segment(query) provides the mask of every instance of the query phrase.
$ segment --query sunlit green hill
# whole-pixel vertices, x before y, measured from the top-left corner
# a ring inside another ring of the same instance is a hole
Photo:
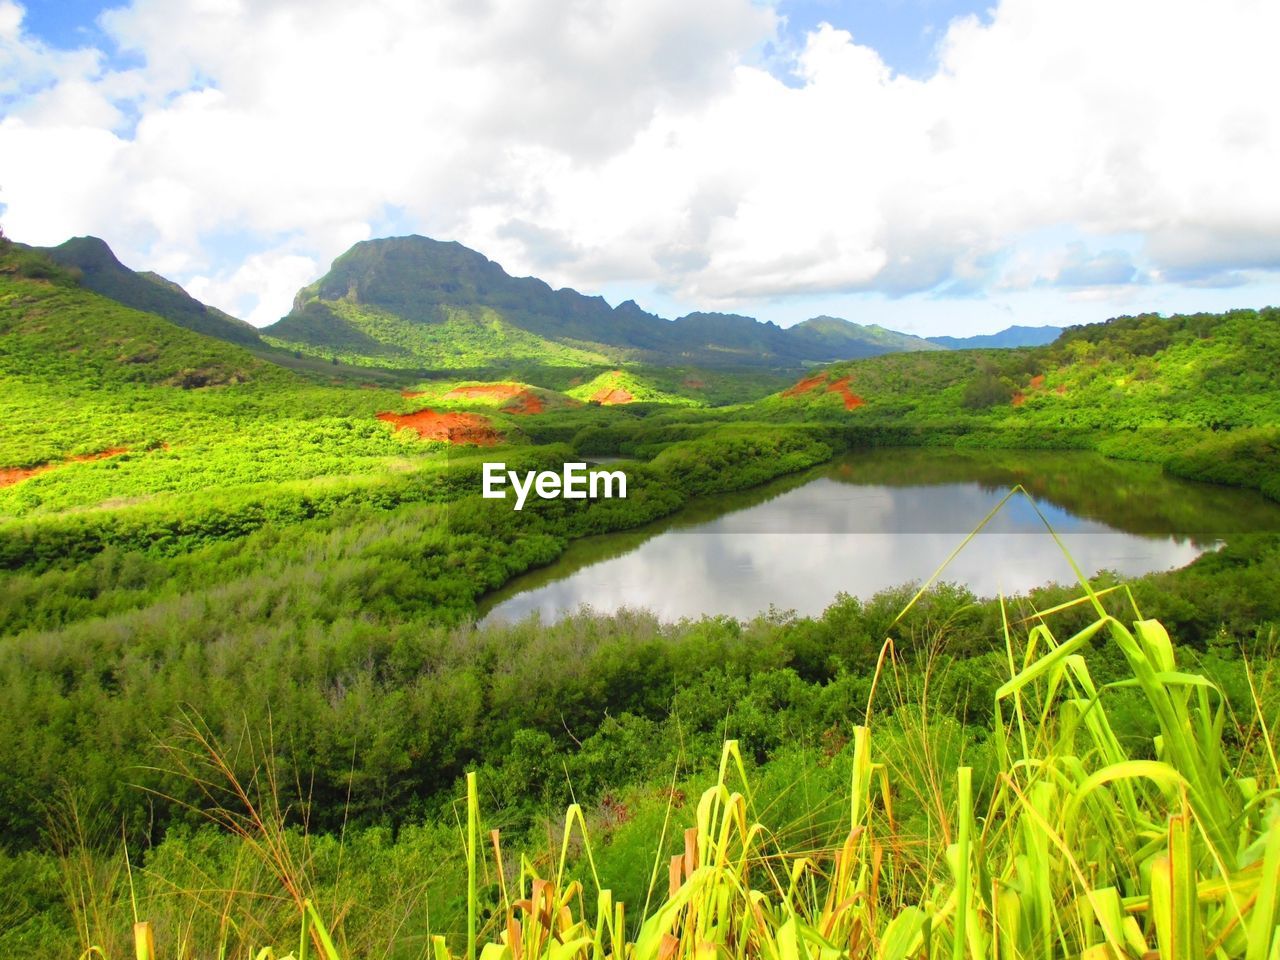
[[[1266,308],[1215,314],[1125,317],[1067,329],[1053,344],[1032,348],[899,354],[833,365],[811,374],[754,406],[755,415],[781,420],[801,418],[836,421],[874,431],[883,443],[925,434],[970,446],[1093,446],[1111,455],[1159,461],[1178,474],[1255,487],[1280,496],[1280,309]]]
[[[80,275],[31,250],[8,244],[0,253],[0,420],[0,519],[95,507],[125,508],[152,505],[161,513],[164,498],[181,494],[215,497],[235,488],[258,489],[260,502],[279,493],[288,482],[317,477],[366,476],[415,448],[376,419],[376,414],[404,403],[398,390],[368,389],[357,383],[338,384],[285,370],[240,346],[190,331],[156,315],[134,310],[82,287]]]
[[[1274,389],[1280,372],[1280,310],[1270,308],[1217,314],[1127,317],[1068,329],[1051,345],[1033,348],[901,354],[833,365],[802,379],[767,402],[772,409],[841,412],[845,406],[838,383],[858,395],[857,415],[905,417],[921,421],[949,421],[959,417],[1026,425],[1110,430],[1180,427],[1217,430],[1280,424],[1280,394]]]

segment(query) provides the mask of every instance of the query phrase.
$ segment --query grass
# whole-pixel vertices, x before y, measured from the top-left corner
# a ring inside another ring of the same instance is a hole
[[[619,903],[602,883],[584,809],[575,802],[549,840],[558,855],[509,859],[497,831],[484,838],[477,776],[468,774],[458,825],[465,867],[465,933],[433,933],[417,954],[437,960],[648,960],[906,958],[1227,958],[1275,960],[1280,954],[1280,775],[1273,724],[1252,671],[1247,702],[1232,703],[1205,675],[1179,668],[1177,648],[1159,621],[1144,618],[1131,596],[1132,621],[1121,622],[1082,576],[1079,597],[1002,625],[1007,678],[994,693],[991,753],[957,760],[945,723],[930,717],[927,697],[910,720],[879,715],[902,670],[892,629],[882,648],[862,721],[850,731],[840,826],[821,843],[802,842],[799,832],[770,828],[771,810],[756,794],[738,741],[725,742],[716,776],[681,832],[673,789],[658,832],[643,903]],[[332,934],[316,904],[308,842],[287,827],[279,781],[268,759],[247,782],[236,779],[227,749],[194,721],[178,760],[209,798],[214,819],[278,880],[277,916],[292,915],[300,936],[295,960],[389,954],[396,930],[387,926],[384,941],[345,947],[340,922],[350,908],[334,902]],[[254,930],[267,933],[273,924],[240,919],[233,937],[224,905],[217,944],[159,943],[146,922],[133,927],[137,957],[234,956],[283,957],[280,951],[247,949]],[[1113,699],[1136,692],[1159,730],[1151,744],[1122,743],[1108,715]],[[1090,650],[1102,639],[1119,651],[1128,669],[1120,680],[1098,685],[1089,669]],[[1085,627],[1060,636],[1054,625],[1082,608],[1094,611]],[[85,906],[80,925],[86,938],[105,911]],[[86,940],[86,955],[119,956]],[[269,743],[240,744],[269,758]]]

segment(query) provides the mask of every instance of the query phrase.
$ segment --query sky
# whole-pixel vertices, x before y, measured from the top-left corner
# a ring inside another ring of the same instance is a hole
[[[924,335],[989,333],[1012,324],[1077,324],[1128,314],[1280,305],[1280,102],[1272,73],[1280,4],[1268,0],[738,0],[233,0],[0,0],[0,225],[11,238],[44,246],[86,233],[104,238],[127,265],[168,275],[202,300],[263,326],[287,312],[294,294],[355,241],[410,232],[465,243],[508,269],[673,317],[695,310],[735,311],[786,325],[823,313]]]

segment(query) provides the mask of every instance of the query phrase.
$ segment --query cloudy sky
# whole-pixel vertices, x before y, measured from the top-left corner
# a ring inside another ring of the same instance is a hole
[[[993,6],[961,0],[160,0],[0,0],[0,223],[11,238],[48,245],[82,233],[103,236],[129,266],[167,274],[200,298],[262,325],[286,312],[293,294],[357,239],[415,232],[471,245],[508,269],[673,316],[698,308],[743,312],[786,325],[822,312],[925,334],[983,332],[1019,324],[1086,322],[1124,313],[1280,304],[1280,105],[1274,72],[1280,5],[1273,0],[1004,0]]]

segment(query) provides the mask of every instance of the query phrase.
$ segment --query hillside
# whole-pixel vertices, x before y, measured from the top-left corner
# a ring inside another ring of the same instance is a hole
[[[349,363],[431,369],[461,369],[539,359],[552,366],[634,363],[725,368],[767,367],[797,369],[810,365],[901,350],[940,349],[921,339],[830,317],[815,318],[788,329],[740,315],[695,312],[671,322],[643,310],[631,300],[612,308],[605,300],[568,289],[554,290],[539,278],[512,278],[496,263],[458,243],[411,236],[360,242],[334,261],[329,273],[299,292],[289,315],[262,331],[271,344],[316,356],[335,355]]]
[[[16,250],[0,252],[0,374],[19,380],[100,387],[112,384],[153,384],[189,389],[245,382],[269,367],[244,349],[180,327],[152,313],[130,308],[81,286],[82,278],[70,271],[57,269],[39,254]]]
[[[238,386],[265,389],[298,383],[296,378],[239,347],[180,327],[155,315],[135,310],[81,287],[78,274],[59,266],[38,252],[13,246],[0,249],[0,378],[8,387],[0,396],[0,414],[8,428],[0,439],[0,468],[25,468],[69,457],[163,442],[172,431],[155,428],[178,409],[193,410],[191,397]]]
[[[788,329],[793,340],[803,340],[809,345],[805,351],[816,355],[824,351],[833,357],[841,354],[845,359],[894,352],[929,351],[943,348],[934,338],[926,339],[888,329],[876,324],[862,325],[840,318],[823,315],[804,321]]]
[[[186,329],[245,346],[262,346],[255,327],[193,298],[179,285],[152,272],[136,272],[123,265],[105,242],[97,237],[74,237],[57,247],[35,248],[58,264],[78,270],[82,286],[126,306],[160,316]]]
[[[618,352],[582,347],[544,337],[515,325],[493,308],[440,306],[436,321],[428,323],[413,320],[383,307],[344,300],[323,301],[309,300],[286,319],[267,329],[266,343],[285,349],[340,359],[343,363],[404,369],[462,370],[487,368],[499,363],[537,363],[567,367],[606,365],[619,358]]]
[[[1159,462],[1178,475],[1259,488],[1280,498],[1280,397],[1274,387],[1280,380],[1280,309],[1266,308],[1217,314],[1123,317],[1068,329],[1051,345],[1031,348],[902,354],[837,364],[810,375],[755,406],[756,414],[778,420],[836,420],[870,430],[875,442],[908,443],[928,434],[931,443],[954,442],[965,446],[1092,447],[1113,456]]]
[[[1124,317],[1068,329],[1051,345],[1019,349],[948,351],[887,356],[837,364],[804,379],[766,402],[781,408],[838,411],[843,405],[828,386],[843,381],[861,398],[859,413],[913,422],[939,422],[968,417],[1041,427],[1116,431],[1173,427],[1218,431],[1280,423],[1280,400],[1273,387],[1280,374],[1280,310],[1268,308],[1217,314]]]

